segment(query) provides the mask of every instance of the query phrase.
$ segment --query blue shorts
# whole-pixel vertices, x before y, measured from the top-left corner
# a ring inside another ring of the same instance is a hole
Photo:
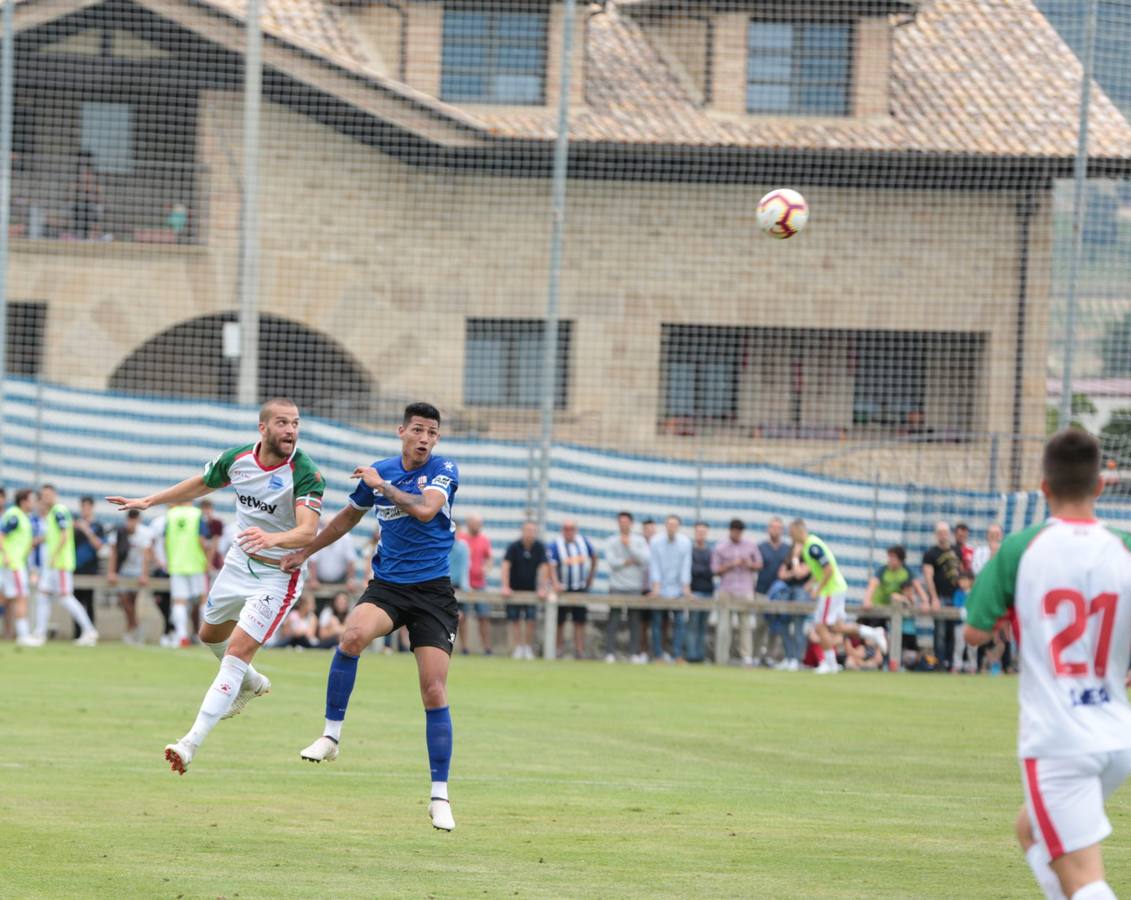
[[[528,621],[534,621],[537,617],[537,605],[531,604],[508,604],[506,607],[506,618],[508,622],[516,622],[524,618]]]
[[[466,613],[469,609],[478,617],[485,618],[490,616],[491,612],[491,604],[485,603],[460,603],[459,608],[462,613]]]

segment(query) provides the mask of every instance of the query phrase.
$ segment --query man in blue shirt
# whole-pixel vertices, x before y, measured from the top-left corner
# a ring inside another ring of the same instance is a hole
[[[450,555],[454,537],[452,506],[460,479],[455,462],[432,453],[440,435],[440,412],[428,403],[413,403],[406,406],[398,434],[402,442],[402,454],[354,470],[352,477],[360,479],[348,503],[308,546],[282,560],[283,571],[298,568],[308,557],[347,534],[372,509],[381,523],[381,535],[372,561],[373,578],[346,620],[328,676],[325,726],[323,735],[300,753],[301,758],[317,763],[337,759],[343,719],[356,676],[359,656],[373,640],[406,626],[417,663],[421,693],[426,715],[426,736],[432,779],[429,813],[435,828],[450,831],[455,827],[448,796],[448,777],[452,748],[452,729],[446,691],[446,680],[458,622],[458,609],[450,577]]]

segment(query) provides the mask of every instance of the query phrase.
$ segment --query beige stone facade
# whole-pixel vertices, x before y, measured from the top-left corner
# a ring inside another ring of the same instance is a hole
[[[948,372],[945,356],[929,361],[929,404],[945,404],[950,390],[975,395],[972,431],[1012,432],[1018,276],[1016,192],[875,190],[810,186],[798,177],[814,211],[808,231],[788,243],[768,240],[754,228],[753,207],[767,185],[725,185],[575,180],[570,183],[560,315],[572,323],[569,399],[556,431],[557,439],[690,458],[813,462],[840,474],[868,476],[881,456],[855,447],[878,438],[851,432],[851,393],[834,366],[815,363],[809,375],[821,382],[805,418],[844,430],[835,440],[765,440],[740,428],[697,436],[668,435],[661,426],[661,336],[664,323],[821,329],[979,332],[986,340],[980,373]],[[370,373],[382,394],[425,397],[494,436],[525,439],[537,432],[537,410],[466,409],[464,402],[465,327],[467,318],[538,319],[544,314],[548,273],[549,185],[547,178],[441,172],[413,167],[276,103],[263,106],[261,308],[333,337]],[[238,173],[241,100],[234,92],[212,91],[200,98],[197,159],[209,172],[207,244],[198,247],[15,242],[9,287],[12,298],[48,301],[49,315],[43,375],[49,380],[101,389],[130,353],[167,328],[193,318],[236,309],[238,269]],[[1043,193],[1033,220],[1021,429],[1032,436],[1043,431],[1051,198]],[[885,476],[916,472],[919,481],[960,469],[972,488],[990,484],[988,440],[975,444],[883,451]],[[780,391],[783,384],[760,381],[752,365],[742,384],[743,397]],[[1002,446],[998,484],[1004,484],[1009,447]],[[1031,452],[1023,463],[1027,485],[1035,472]]]

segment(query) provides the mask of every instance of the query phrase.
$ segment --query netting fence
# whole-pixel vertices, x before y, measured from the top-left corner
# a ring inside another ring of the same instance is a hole
[[[445,413],[445,439],[482,465],[464,494],[501,541],[524,514],[579,515],[606,533],[618,507],[649,515],[678,510],[720,525],[733,514],[804,513],[860,543],[860,573],[875,547],[942,514],[984,525],[1037,487],[1038,447],[1059,418],[1068,346],[1070,416],[1104,437],[1114,496],[1131,482],[1131,2],[1067,0],[828,0],[824,2],[657,0],[570,4],[545,0],[22,0],[16,2],[6,281],[6,381],[0,478],[10,486],[50,478],[66,497],[121,491],[199,464],[222,435],[209,422],[254,424],[247,404],[284,393],[338,442],[331,482],[384,445],[406,401],[428,399]],[[800,190],[812,209],[808,228],[790,241],[769,240],[755,226],[757,199],[776,186]],[[1092,70],[1083,190],[1073,189],[1086,64]],[[262,71],[258,113],[249,131],[248,69]],[[836,507],[845,490],[867,501],[854,513]],[[261,54],[248,30],[249,7],[262,29]],[[872,526],[890,513],[889,533]]]

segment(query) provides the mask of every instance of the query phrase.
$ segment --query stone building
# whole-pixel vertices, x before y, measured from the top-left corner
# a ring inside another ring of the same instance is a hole
[[[1028,0],[830,0],[824,3],[701,0],[610,2],[577,8],[570,101],[571,168],[561,290],[556,439],[638,453],[821,465],[835,473],[981,485],[1023,484],[1034,472],[1026,440],[1044,432],[1053,180],[1072,171],[1080,65]],[[351,421],[385,420],[405,398],[427,396],[448,412],[457,431],[524,440],[536,434],[551,221],[549,179],[559,91],[563,5],[545,0],[264,0],[260,189],[261,392],[291,392],[310,410]],[[235,363],[222,353],[224,326],[239,308],[242,159],[242,3],[212,0],[24,0],[18,5],[10,339],[17,373],[95,389],[233,398]],[[753,213],[759,195],[782,184],[803,190],[814,213],[807,233],[784,244],[757,235]],[[1131,127],[1099,90],[1092,109],[1092,170],[1117,176],[1131,169]]]

